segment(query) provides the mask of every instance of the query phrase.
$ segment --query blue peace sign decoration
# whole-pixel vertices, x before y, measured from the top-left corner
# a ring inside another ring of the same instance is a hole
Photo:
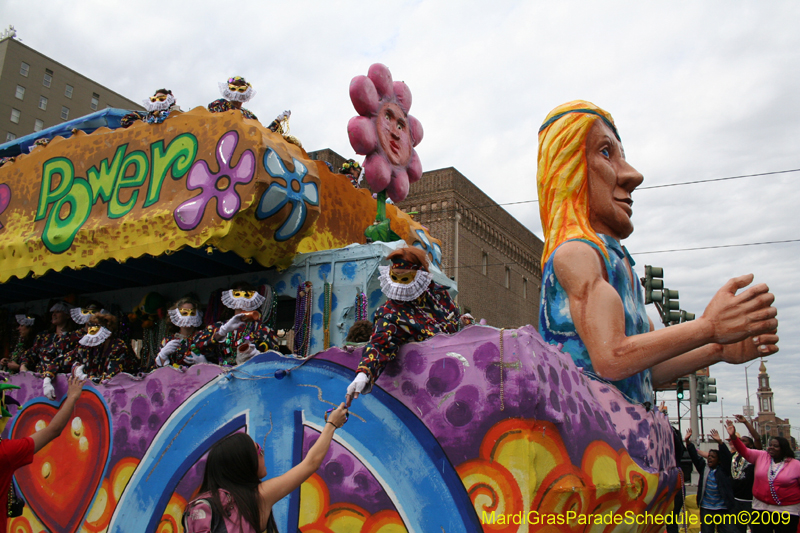
[[[274,379],[275,371],[294,367],[297,361],[266,352],[214,379],[189,398],[164,424],[134,473],[117,506],[108,531],[113,533],[154,531],[179,480],[216,441],[241,428],[264,447],[267,471],[271,477],[286,472],[300,461],[304,426],[322,430],[325,411],[342,400],[346,387],[352,379],[352,371],[331,362],[313,359],[282,380]],[[351,451],[373,474],[389,495],[409,532],[443,531],[478,531],[482,526],[461,480],[436,439],[420,420],[399,401],[376,386],[371,394],[361,396],[355,401],[349,423],[336,432],[335,439]],[[280,531],[298,531],[300,489],[274,507],[273,512]]]

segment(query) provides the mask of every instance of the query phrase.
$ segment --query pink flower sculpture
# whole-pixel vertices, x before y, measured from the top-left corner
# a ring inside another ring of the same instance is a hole
[[[365,178],[374,192],[385,191],[395,203],[404,200],[408,194],[409,184],[418,181],[422,174],[421,162],[414,148],[423,138],[423,129],[419,121],[408,114],[412,101],[410,89],[404,82],[394,82],[387,66],[377,63],[370,66],[367,76],[357,76],[352,79],[349,91],[354,107],[360,116],[354,117],[348,122],[348,133],[351,144],[356,153],[367,156],[364,165]]]

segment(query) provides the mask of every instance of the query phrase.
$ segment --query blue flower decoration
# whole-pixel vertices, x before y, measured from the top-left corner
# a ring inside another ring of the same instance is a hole
[[[437,268],[441,269],[441,262],[442,254],[441,247],[435,243],[431,243],[424,230],[418,230],[415,230],[419,240],[414,243],[414,246],[420,248],[431,255],[431,261]]]
[[[306,183],[301,180],[307,175],[307,167],[293,157],[295,171],[290,173],[273,149],[269,148],[265,154],[263,160],[264,167],[270,176],[286,181],[286,187],[273,182],[262,196],[256,211],[256,218],[262,220],[273,216],[281,210],[287,203],[291,203],[292,209],[289,215],[274,235],[275,241],[285,241],[296,235],[303,226],[307,218],[308,208],[306,204],[313,206],[319,206],[319,193],[317,184],[312,182]]]

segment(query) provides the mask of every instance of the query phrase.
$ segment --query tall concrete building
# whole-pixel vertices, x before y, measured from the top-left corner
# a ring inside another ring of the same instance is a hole
[[[467,308],[476,319],[485,318],[488,324],[500,327],[518,327],[529,323],[537,327],[541,281],[541,257],[543,250],[543,242],[457,170],[450,167],[423,173],[422,179],[411,185],[408,197],[397,206],[429,228],[431,234],[442,241],[442,267],[445,273],[458,282],[458,303],[463,308]],[[345,159],[328,148],[309,154],[314,159],[328,161],[337,172]]]
[[[108,107],[141,110],[142,106],[128,99],[27,46],[14,38],[15,32],[11,28],[0,34],[0,48],[0,144],[66,121],[77,118]]]

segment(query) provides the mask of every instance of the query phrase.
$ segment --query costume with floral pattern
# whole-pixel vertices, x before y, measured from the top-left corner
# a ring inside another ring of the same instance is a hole
[[[96,383],[108,379],[121,372],[130,371],[133,358],[129,356],[129,351],[125,342],[118,338],[112,338],[96,346],[88,346],[80,345],[75,349],[65,354],[62,366],[68,368],[70,372],[75,364],[84,365],[83,372]]]
[[[180,347],[174,352],[169,355],[169,365],[188,366],[191,364],[187,359],[198,354],[203,355],[207,360],[212,361],[215,357],[216,344],[213,338],[216,329],[212,326],[197,329],[190,337],[186,338],[181,337],[179,333],[173,335],[162,340],[162,347],[169,341],[174,339],[180,341]]]
[[[54,378],[58,372],[70,372],[71,366],[65,367],[63,363],[64,354],[73,350],[78,346],[78,342],[84,333],[81,329],[71,332],[64,332],[60,335],[49,331],[38,334],[32,347],[22,356],[20,363],[25,365],[28,370],[41,372],[44,377]]]
[[[224,98],[220,98],[208,104],[208,110],[213,113],[223,112],[233,110],[240,110],[244,118],[249,119],[257,120],[257,117],[250,111],[243,107],[237,109],[232,102]]]
[[[418,297],[412,301],[389,300],[376,310],[374,319],[375,329],[366,347],[357,371],[366,373],[373,381],[379,377],[387,363],[396,357],[401,346],[406,343],[423,341],[439,333],[457,333],[460,315],[459,310],[452,300],[446,288],[432,281],[426,290]]]
[[[254,345],[261,354],[271,349],[278,350],[278,343],[276,333],[267,324],[260,322],[246,322],[242,327],[227,334],[222,341],[216,341],[217,345],[217,351],[219,358],[219,364],[237,365],[236,360],[238,346],[246,342]],[[215,332],[225,323],[219,321],[216,325]]]
[[[590,377],[596,378],[588,350],[578,334],[570,313],[567,293],[556,278],[553,265],[555,251],[548,260],[544,268],[539,321],[539,330],[543,338],[550,344],[563,344],[562,351],[571,355],[576,365],[584,369]],[[607,247],[609,258],[605,257],[600,249],[596,244],[584,239],[574,239],[585,243],[594,248],[603,259],[609,283],[617,292],[623,305],[625,317],[625,335],[629,336],[650,332],[650,323],[646,313],[643,288],[636,275],[631,281],[625,258],[632,270],[635,263],[626,250],[617,240],[602,234],[598,234]],[[641,403],[652,402],[653,398],[652,377],[649,369],[625,379],[611,382],[633,402]]]

